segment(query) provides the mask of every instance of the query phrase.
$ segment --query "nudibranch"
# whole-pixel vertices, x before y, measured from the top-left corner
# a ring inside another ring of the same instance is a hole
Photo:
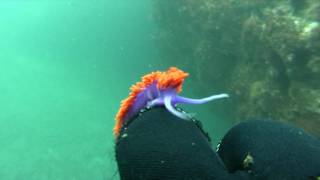
[[[225,98],[229,97],[228,94],[223,94],[213,95],[205,98],[199,99],[194,99],[183,97],[178,95],[182,90],[182,85],[184,81],[188,74],[181,70],[175,67],[170,67],[167,71],[163,72],[157,71],[143,76],[141,81],[131,86],[129,96],[121,102],[120,108],[116,116],[116,123],[114,129],[114,135],[118,137],[123,124],[139,113],[139,111],[145,108],[151,108],[155,106],[165,106],[166,109],[174,115],[182,119],[190,119],[192,115],[179,111],[175,108],[176,104],[202,104],[216,99]]]

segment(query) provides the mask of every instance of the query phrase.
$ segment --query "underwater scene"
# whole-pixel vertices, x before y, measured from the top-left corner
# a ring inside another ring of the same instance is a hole
[[[219,146],[221,139],[227,139],[226,133],[233,127],[250,119],[270,119],[290,125],[289,135],[297,132],[303,143],[291,139],[284,132],[287,127],[279,128],[279,134],[287,148],[308,149],[313,156],[306,161],[313,166],[303,170],[306,179],[320,179],[320,99],[320,0],[104,0],[1,0],[0,5],[0,180],[107,180],[130,179],[220,179],[221,175],[208,178],[195,176],[184,177],[160,171],[151,176],[142,174],[148,171],[142,167],[136,171],[128,167],[139,158],[133,152],[141,152],[143,158],[158,159],[149,152],[159,152],[162,147],[183,154],[173,143],[157,143],[148,152],[148,145],[162,138],[183,142],[190,137],[179,138],[178,133],[184,134],[183,126],[190,132],[201,130],[192,136],[192,147],[202,144],[209,147],[199,149],[203,156],[194,158],[208,165],[206,157],[218,155],[219,163],[223,162],[230,173],[238,175],[223,179],[247,179],[247,174],[235,173],[241,170],[250,173],[261,170],[254,151],[247,150],[241,158],[241,165],[234,165],[235,160],[226,158],[232,156],[223,150],[228,147],[235,147],[226,143]],[[155,126],[151,136],[161,130],[163,124],[138,125],[138,119],[142,122],[148,118],[166,118],[175,120],[159,137],[141,142],[136,139],[150,136],[145,129]],[[262,141],[273,132],[260,133],[264,128],[257,132],[247,130]],[[135,140],[128,144],[121,144],[123,139],[130,139],[135,132],[132,127],[140,127]],[[175,164],[168,164],[162,156],[159,161],[162,167],[176,169]],[[200,166],[199,162],[194,162],[189,158],[182,167],[189,171],[187,165]],[[163,133],[175,127],[175,137],[166,137]],[[180,119],[195,119],[196,129],[190,128],[188,122]],[[286,179],[274,174],[265,179]],[[133,157],[132,161],[121,158],[127,155]],[[287,179],[299,179],[297,174]],[[290,129],[291,125],[300,129]],[[296,157],[295,153],[287,157]]]

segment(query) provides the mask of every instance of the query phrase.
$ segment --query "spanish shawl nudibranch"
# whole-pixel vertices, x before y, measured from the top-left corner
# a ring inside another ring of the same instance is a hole
[[[137,83],[131,87],[131,91],[128,98],[127,98],[122,101],[121,106],[116,116],[116,123],[114,129],[114,133],[117,138],[120,133],[120,131],[124,123],[139,113],[140,110],[144,108],[150,108],[156,106],[163,106],[174,115],[182,119],[189,119],[192,117],[188,114],[176,110],[175,105],[180,103],[185,104],[202,104],[216,99],[225,98],[229,97],[228,94],[224,94],[214,95],[204,98],[200,99],[194,99],[183,97],[178,95],[182,90],[182,85],[184,81],[188,74],[179,69],[175,67],[170,67],[167,71],[163,72],[157,71],[158,72],[153,72],[142,77],[142,81]]]

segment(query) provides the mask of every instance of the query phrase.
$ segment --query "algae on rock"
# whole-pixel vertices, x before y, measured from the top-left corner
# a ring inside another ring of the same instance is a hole
[[[292,122],[304,128],[308,131],[320,137],[320,8],[320,0],[245,0],[241,1],[235,0],[153,0],[155,9],[154,18],[160,27],[156,38],[163,61],[171,62],[189,70],[195,75],[194,79],[195,86],[199,87],[199,93],[209,94],[214,90],[221,92],[228,90],[231,95],[232,107],[226,114],[230,114],[232,119],[239,121],[255,117],[267,117]]]

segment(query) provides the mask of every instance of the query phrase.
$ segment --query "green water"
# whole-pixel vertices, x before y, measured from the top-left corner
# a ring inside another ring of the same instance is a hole
[[[144,74],[154,70],[164,70],[172,64],[162,64],[153,38],[156,26],[152,18],[152,6],[149,0],[134,1],[122,0],[67,0],[2,0],[0,4],[0,135],[0,179],[37,179],[41,180],[50,179],[58,180],[63,179],[118,179],[116,164],[114,156],[114,144],[112,130],[114,123],[114,116],[118,109],[120,100],[127,96],[129,86],[140,78]],[[210,134],[215,134],[214,138],[216,142],[230,125],[224,121],[221,121],[207,110],[210,105],[199,107],[190,107],[189,109],[197,112],[199,118],[203,120]],[[186,81],[185,94],[192,96],[192,82]]]

